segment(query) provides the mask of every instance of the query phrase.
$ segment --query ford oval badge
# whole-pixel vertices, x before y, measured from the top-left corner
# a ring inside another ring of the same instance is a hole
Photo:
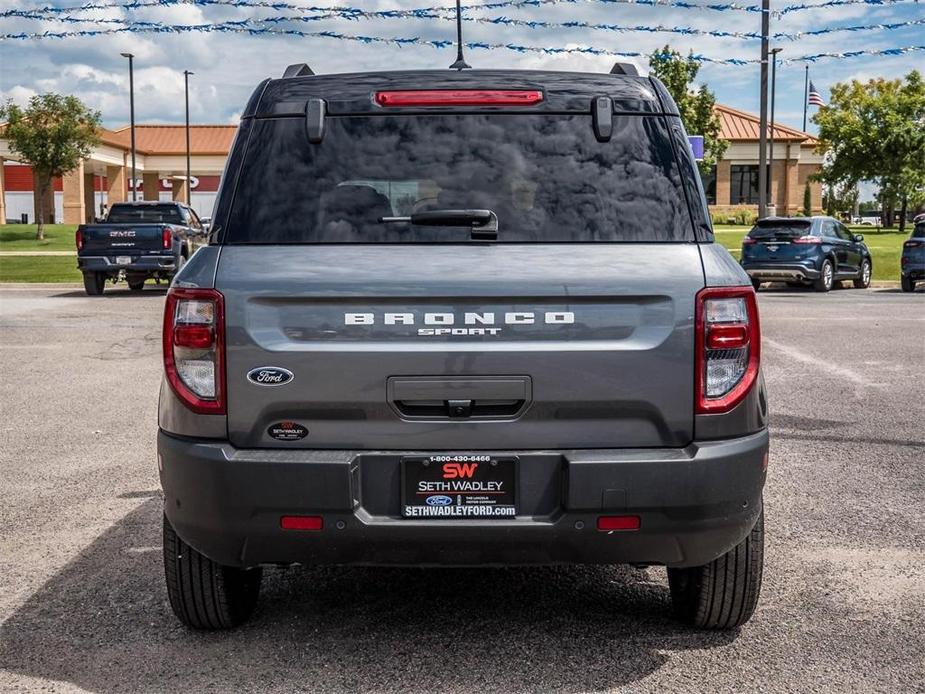
[[[443,495],[433,495],[426,498],[427,505],[432,506],[446,506],[451,505],[453,501],[451,497]]]
[[[278,386],[286,384],[293,380],[294,376],[292,372],[283,368],[271,366],[265,366],[252,369],[247,375],[247,379],[254,384],[262,386]]]

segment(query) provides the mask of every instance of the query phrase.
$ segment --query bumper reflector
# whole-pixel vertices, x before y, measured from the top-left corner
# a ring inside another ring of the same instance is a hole
[[[323,529],[323,518],[320,516],[282,516],[280,520],[280,528],[287,530],[293,530],[316,531]]]
[[[641,520],[639,516],[633,515],[626,515],[622,516],[602,516],[597,519],[597,529],[600,531],[623,531],[638,530],[641,526]]]

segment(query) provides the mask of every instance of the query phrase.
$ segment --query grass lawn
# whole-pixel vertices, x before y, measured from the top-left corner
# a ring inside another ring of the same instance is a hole
[[[76,257],[60,256],[21,256],[17,257],[5,256],[0,256],[0,282],[82,282],[82,276],[76,267],[77,263]]]
[[[900,276],[900,260],[903,244],[911,232],[911,225],[907,225],[906,233],[900,234],[897,229],[877,230],[869,226],[856,226],[850,227],[853,233],[862,234],[872,256],[874,280],[887,280],[898,281]],[[726,247],[736,258],[740,256],[742,239],[751,227],[744,226],[721,226],[717,225],[714,229],[716,239]]]
[[[9,224],[0,226],[0,251],[76,251],[75,242],[75,235],[76,225],[57,224],[51,225],[45,225],[45,238],[42,242],[35,239],[36,225],[32,224]]]

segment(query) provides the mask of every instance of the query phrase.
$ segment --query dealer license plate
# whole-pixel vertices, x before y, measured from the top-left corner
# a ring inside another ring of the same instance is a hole
[[[132,263],[132,257],[128,256],[119,256],[115,258],[118,265],[128,265]]]
[[[402,515],[407,518],[513,518],[516,514],[515,491],[517,457],[502,457],[477,454],[441,454],[432,456],[406,457],[402,459]]]

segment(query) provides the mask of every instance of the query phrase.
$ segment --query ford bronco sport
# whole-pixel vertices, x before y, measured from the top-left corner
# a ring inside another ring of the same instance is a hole
[[[264,564],[500,565],[587,562],[666,566],[673,603],[680,619],[703,628],[733,628],[750,619],[758,598],[763,560],[762,492],[768,462],[767,404],[760,369],[759,319],[751,279],[713,237],[701,184],[675,104],[661,83],[618,64],[610,74],[456,70],[315,76],[304,65],[259,85],[244,111],[215,206],[210,243],[194,255],[175,279],[167,296],[163,336],[165,378],[160,392],[158,462],[165,497],[164,554],[169,602],[182,623],[198,629],[228,628],[243,622],[255,608]]]

